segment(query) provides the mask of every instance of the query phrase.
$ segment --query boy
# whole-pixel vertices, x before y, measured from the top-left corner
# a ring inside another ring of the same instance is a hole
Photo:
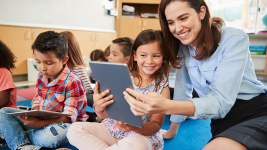
[[[86,104],[86,96],[85,88],[78,76],[70,70],[66,64],[68,60],[67,49],[67,43],[65,39],[61,34],[50,31],[39,34],[32,46],[32,48],[36,63],[39,73],[36,85],[36,93],[32,107],[35,110],[43,110],[59,112],[70,114],[70,117],[51,118],[43,120],[33,117],[18,117],[6,115],[6,113],[17,112],[21,110],[5,107],[0,110],[0,116],[1,120],[0,125],[0,137],[2,137],[1,141],[5,141],[11,150],[42,150],[48,148],[55,148],[65,144],[68,142],[66,135],[68,128],[72,122],[81,121],[85,121],[88,117],[85,112]]]
[[[110,54],[108,58],[109,58],[108,62],[121,63],[127,63],[127,62],[129,59],[132,46],[134,41],[131,39],[127,37],[121,37],[123,38],[118,38],[112,41],[112,44],[110,46]]]

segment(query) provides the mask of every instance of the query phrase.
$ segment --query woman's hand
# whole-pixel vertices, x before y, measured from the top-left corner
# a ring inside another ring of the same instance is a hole
[[[133,90],[134,89],[127,88],[123,93],[125,97],[125,98],[129,104],[132,112],[137,116],[142,116],[152,114],[162,113],[165,114],[168,109],[166,106],[169,101],[163,96],[161,94],[154,92],[144,95],[138,92]],[[134,98],[135,97],[137,98]]]
[[[130,131],[134,131],[135,132],[140,129],[140,128],[127,124],[124,123],[120,121],[115,121],[115,124],[117,128],[123,131],[127,131],[125,132]]]
[[[114,102],[114,100],[110,100],[113,98],[113,95],[108,95],[110,96],[105,97],[109,92],[110,94],[110,90],[106,90],[101,93],[99,93],[99,82],[96,82],[94,92],[93,98],[94,102],[95,111],[99,112],[103,112],[105,110],[106,106]]]

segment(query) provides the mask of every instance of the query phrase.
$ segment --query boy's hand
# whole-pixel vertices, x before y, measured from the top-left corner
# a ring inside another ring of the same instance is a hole
[[[105,97],[109,92],[110,94],[110,90],[107,90],[101,93],[99,93],[99,81],[98,83],[97,81],[95,86],[93,98],[94,102],[95,111],[99,112],[103,112],[105,110],[106,106],[114,102],[114,100],[110,100],[113,98],[113,95],[108,95],[110,96]]]
[[[23,116],[18,116],[18,117],[24,124],[25,125],[35,128],[40,128],[43,126],[40,126],[40,122],[41,120],[35,117]]]
[[[127,131],[125,132],[129,131],[133,131],[135,132],[140,129],[142,129],[137,127],[121,122],[122,121],[115,121],[115,124],[117,128],[123,131]]]

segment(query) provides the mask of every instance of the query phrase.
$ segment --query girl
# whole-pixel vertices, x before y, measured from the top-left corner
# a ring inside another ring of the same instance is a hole
[[[116,121],[107,117],[105,110],[106,106],[114,102],[111,96],[102,99],[109,92],[105,91],[100,94],[98,93],[99,83],[97,83],[94,93],[94,108],[99,117],[106,118],[100,123],[76,123],[72,125],[68,131],[67,136],[71,144],[82,150],[85,149],[99,150],[106,149],[123,150],[127,149],[132,150],[163,150],[163,139],[161,134],[159,131],[163,123],[165,115],[161,114],[147,115],[142,117],[144,127],[140,128],[136,127]],[[129,69],[133,75],[131,77],[135,90],[143,94],[148,94],[151,92],[155,92],[159,93],[166,98],[169,98],[168,82],[166,78],[168,76],[169,64],[166,53],[163,52],[164,48],[162,35],[161,31],[145,30],[139,34],[133,45],[128,65]]]
[[[15,65],[16,59],[14,55],[5,44],[1,41],[0,42],[0,109],[3,107],[12,107],[16,108],[16,101],[17,89],[14,83],[13,82],[11,71],[11,70],[15,68]]]
[[[237,149],[243,150],[248,149],[267,149],[267,99],[266,95],[267,89],[256,77],[249,49],[249,39],[247,34],[241,30],[224,26],[224,21],[219,18],[211,18],[207,5],[204,0],[162,0],[159,7],[159,16],[162,30],[165,42],[168,46],[167,51],[169,54],[172,65],[178,68],[176,72],[176,76],[174,98],[175,101],[171,101],[154,92],[153,99],[149,96],[142,95],[130,89],[126,90],[131,94],[146,103],[141,103],[125,92],[126,99],[130,105],[135,115],[142,115],[158,113],[172,114],[171,119],[172,123],[168,135],[171,139],[178,130],[179,124],[184,120],[185,116],[189,116],[193,119],[211,119],[211,126],[212,138],[208,144],[204,147],[204,150]],[[192,95],[193,87],[199,96],[199,98],[192,98]]]
[[[76,73],[83,82],[86,88],[86,95],[88,96],[92,91],[92,89],[90,85],[90,81],[88,75],[84,66],[84,64],[78,41],[77,40],[72,32],[66,31],[59,33],[62,34],[66,40],[68,44],[68,53],[69,59],[67,63],[68,67]]]

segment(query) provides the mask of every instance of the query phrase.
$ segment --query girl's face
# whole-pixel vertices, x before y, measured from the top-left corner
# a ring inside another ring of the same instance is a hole
[[[157,42],[152,42],[154,43],[151,43],[139,46],[135,52],[134,53],[134,61],[137,61],[138,69],[139,69],[138,71],[142,77],[143,74],[144,75],[148,75],[150,76],[154,74],[162,65],[163,60],[163,56],[161,52],[160,48]]]
[[[122,46],[119,45],[115,43],[112,43],[110,47],[110,54],[108,58],[108,62],[119,63],[126,63],[128,59],[128,57],[124,57],[124,55],[122,51],[121,52]]]
[[[50,82],[56,79],[60,74],[62,72],[63,66],[68,60],[68,56],[66,56],[61,60],[58,58],[57,58],[55,53],[53,52],[47,52],[47,54],[44,54],[38,51],[39,50],[34,50],[34,56],[36,64],[38,70],[43,76],[49,80],[49,82]]]
[[[170,32],[179,40],[185,45],[193,44],[193,43],[196,39],[198,36],[201,29],[201,20],[203,20],[205,16],[206,9],[205,5],[200,8],[200,13],[198,13],[192,8],[190,6],[187,2],[177,1],[172,2],[166,7],[165,12],[165,13],[168,24]]]

